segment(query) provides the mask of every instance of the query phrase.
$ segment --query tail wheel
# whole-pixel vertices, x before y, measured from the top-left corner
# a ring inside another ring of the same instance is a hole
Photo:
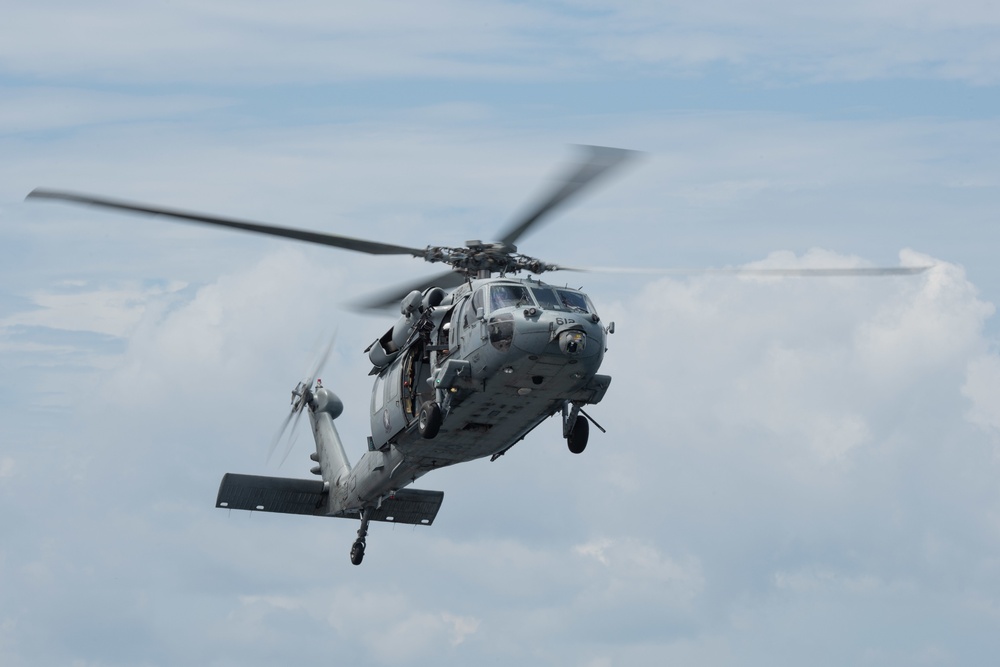
[[[421,407],[418,417],[418,429],[422,437],[426,439],[431,439],[436,436],[442,423],[442,415],[441,410],[438,404],[434,402],[426,402]]]
[[[567,438],[567,444],[570,451],[575,454],[579,454],[583,452],[587,445],[589,438],[589,422],[583,415],[578,415],[575,422],[572,430]]]

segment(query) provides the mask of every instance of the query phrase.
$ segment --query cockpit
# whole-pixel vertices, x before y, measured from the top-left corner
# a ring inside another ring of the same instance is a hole
[[[494,284],[489,286],[489,295],[490,313],[507,308],[530,306],[534,306],[544,310],[584,313],[593,313],[594,309],[587,296],[580,292],[565,288],[556,288],[544,285],[533,285],[529,287],[521,284]]]
[[[527,288],[522,285],[502,284],[496,284],[490,286],[490,300],[491,312],[510,307],[518,307],[526,305],[533,305]]]
[[[582,293],[567,289],[552,288],[547,286],[531,287],[532,293],[541,308],[548,310],[556,310],[586,313],[590,313],[594,310],[587,297]]]
[[[486,340],[499,351],[506,352],[513,344],[518,322],[528,322],[520,329],[527,333],[544,333],[546,327],[558,337],[560,350],[566,355],[575,356],[582,353],[587,343],[586,332],[580,328],[581,320],[597,323],[599,319],[590,300],[585,293],[567,287],[561,288],[534,281],[514,282],[491,281],[477,287],[470,296],[466,293],[462,297],[461,316],[463,324],[460,331],[453,330],[450,342],[452,349],[467,345],[473,350]],[[573,317],[581,313],[585,318]]]

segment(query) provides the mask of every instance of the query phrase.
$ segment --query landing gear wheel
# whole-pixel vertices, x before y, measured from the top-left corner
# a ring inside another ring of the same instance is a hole
[[[352,546],[350,554],[351,561],[353,565],[360,565],[364,557],[365,549],[365,543],[358,539]]]
[[[418,429],[422,437],[426,439],[431,439],[436,436],[442,423],[442,414],[439,405],[435,402],[426,402],[421,407],[418,417]]]
[[[582,415],[578,415],[576,419],[572,430],[567,438],[567,444],[570,451],[575,454],[579,454],[583,452],[587,445],[589,437],[589,421]]]

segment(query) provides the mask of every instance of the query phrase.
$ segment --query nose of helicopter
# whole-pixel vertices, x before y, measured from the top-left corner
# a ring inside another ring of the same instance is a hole
[[[604,352],[604,329],[593,317],[586,315],[569,317],[564,313],[536,310],[536,312],[525,311],[523,318],[515,317],[515,330],[512,342],[512,347],[529,356],[567,358],[582,361],[586,359],[594,359],[599,364]]]

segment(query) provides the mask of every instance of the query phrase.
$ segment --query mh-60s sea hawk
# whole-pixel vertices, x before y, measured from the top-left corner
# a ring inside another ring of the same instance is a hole
[[[571,269],[519,254],[514,243],[558,206],[629,159],[635,152],[611,148],[587,147],[587,159],[573,166],[552,192],[526,214],[508,226],[496,242],[469,241],[462,247],[429,246],[423,249],[251,222],[58,190],[36,189],[29,196],[167,217],[327,245],[370,254],[407,255],[450,266],[449,271],[384,294],[363,304],[377,309],[399,304],[399,320],[366,349],[375,378],[370,401],[371,435],[367,437],[368,450],[353,468],[333,422],[343,411],[342,401],[316,378],[319,368],[293,389],[291,410],[281,432],[307,411],[315,442],[316,480],[225,474],[215,504],[223,508],[361,519],[350,554],[353,565],[362,563],[370,521],[431,525],[443,501],[443,492],[405,488],[434,469],[486,457],[496,460],[548,418],[558,414],[570,452],[581,453],[587,445],[591,423],[603,430],[582,408],[602,401],[612,378],[598,373],[615,323],[605,324],[588,296],[581,291],[515,276]],[[736,269],[723,272],[774,275],[885,275],[918,273],[926,266],[858,269]]]

